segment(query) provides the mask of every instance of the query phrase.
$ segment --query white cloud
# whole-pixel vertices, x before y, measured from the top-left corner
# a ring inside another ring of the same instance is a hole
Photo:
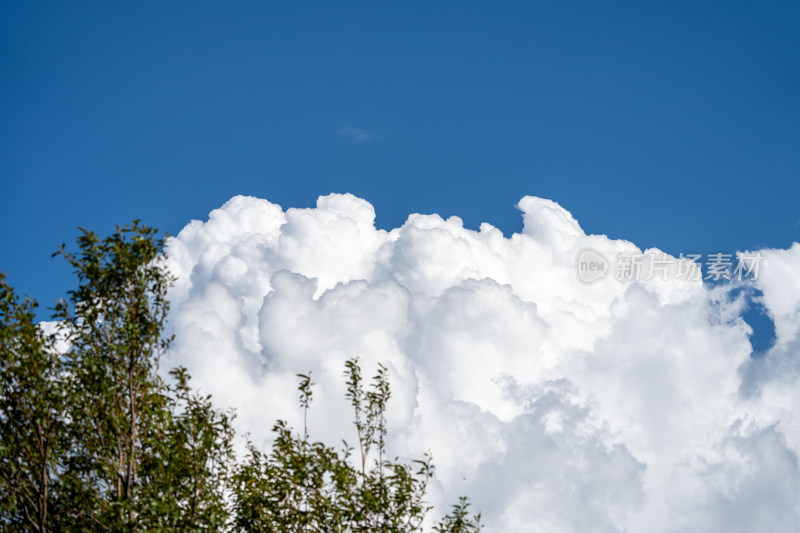
[[[777,328],[778,343],[763,360],[750,360],[749,326],[739,318],[744,302],[729,298],[725,288],[678,280],[624,283],[610,279],[588,286],[577,281],[574,258],[586,246],[607,254],[640,252],[632,243],[584,233],[571,214],[552,201],[527,196],[518,203],[524,219],[523,231],[508,238],[487,223],[477,231],[465,229],[459,218],[412,214],[401,228],[376,230],[372,205],[352,195],[321,196],[315,209],[285,209],[258,198],[234,197],[204,222],[194,221],[169,242],[170,266],[179,279],[171,294],[175,343],[166,363],[187,365],[197,383],[221,404],[237,408],[239,428],[266,445],[275,418],[298,422],[295,373],[312,370],[317,387],[310,420],[313,436],[333,443],[344,437],[353,442],[342,377],[344,360],[359,355],[369,376],[379,361],[389,366],[393,389],[389,417],[393,453],[410,458],[431,449],[438,471],[430,492],[433,503],[448,505],[466,493],[482,511],[489,531],[551,532],[797,531],[800,434],[800,367],[797,363],[800,286],[793,276],[800,265],[800,247],[764,251],[764,267],[756,285]]]
[[[347,127],[342,127],[338,132],[347,140],[354,143],[364,143],[372,139],[373,135],[366,130],[361,128]]]

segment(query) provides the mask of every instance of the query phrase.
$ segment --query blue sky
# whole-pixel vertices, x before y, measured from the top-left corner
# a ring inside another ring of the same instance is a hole
[[[588,233],[603,233],[674,253],[788,246],[800,235],[800,97],[800,4],[723,2],[483,3],[474,2],[330,3],[85,2],[78,4],[10,1],[0,6],[0,173],[2,183],[0,263],[14,286],[49,305],[72,286],[69,270],[50,255],[60,242],[72,242],[78,225],[103,233],[136,217],[175,235],[191,218],[203,219],[234,194],[255,195],[288,207],[312,206],[320,193],[351,192],[374,204],[379,227],[399,226],[411,212],[459,215],[470,228],[486,220],[509,234],[523,225],[514,205],[526,193],[555,200],[574,214]]]

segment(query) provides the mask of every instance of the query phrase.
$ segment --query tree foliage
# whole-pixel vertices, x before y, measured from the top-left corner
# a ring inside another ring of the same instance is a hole
[[[0,531],[18,531],[24,529],[39,532],[48,531],[52,522],[52,502],[59,499],[58,467],[62,465],[68,445],[67,396],[62,367],[54,349],[55,335],[45,333],[35,323],[36,302],[30,299],[20,300],[6,281],[6,275],[1,273],[0,281],[0,436]]]
[[[173,280],[164,264],[163,241],[154,230],[136,221],[105,238],[81,229],[77,252],[58,251],[74,269],[79,286],[54,307],[58,331],[36,325],[36,301],[19,298],[2,273],[0,279],[0,531],[143,531],[420,532],[429,507],[423,498],[434,469],[429,455],[410,463],[387,458],[385,413],[390,394],[387,369],[381,365],[370,386],[365,388],[357,358],[347,362],[345,376],[358,442],[340,450],[310,440],[307,416],[313,397],[311,373],[299,375],[300,407],[305,415],[302,433],[296,433],[283,421],[275,422],[272,449],[265,453],[249,442],[246,455],[238,461],[234,449],[233,413],[216,409],[210,398],[192,390],[187,369],[176,367],[165,381],[159,372],[159,360],[172,341],[163,334],[169,307],[167,292]],[[479,532],[481,517],[468,514],[469,501],[463,499],[434,526],[435,532]],[[59,353],[56,340],[63,341],[68,349]]]
[[[346,445],[340,452],[319,442],[310,442],[308,428],[305,423],[302,434],[294,434],[284,421],[278,421],[273,429],[276,435],[270,454],[264,454],[250,444],[248,457],[235,475],[236,527],[246,531],[341,531],[364,532],[380,531],[389,533],[421,531],[424,518],[429,508],[424,501],[425,489],[434,469],[429,456],[409,464],[386,458],[386,430],[385,411],[390,392],[386,369],[381,365],[369,391],[363,388],[360,368],[356,359],[347,361],[346,379],[358,437],[359,454],[353,463],[353,448]],[[300,405],[306,414],[309,408],[312,396],[310,373],[300,376]]]

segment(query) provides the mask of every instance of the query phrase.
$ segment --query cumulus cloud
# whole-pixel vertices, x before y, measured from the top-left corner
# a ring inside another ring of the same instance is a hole
[[[800,346],[800,285],[794,275],[800,265],[800,243],[787,250],[764,250],[764,266],[754,286],[776,327],[776,344],[765,356],[754,360],[748,337],[751,328],[740,318],[746,303],[726,286],[673,278],[582,284],[576,275],[575,257],[587,247],[607,255],[642,252],[633,243],[585,233],[572,215],[553,201],[527,196],[517,204],[524,220],[523,232],[507,237],[487,223],[477,231],[466,229],[459,218],[412,214],[400,228],[376,230],[374,209],[368,202],[345,193],[320,197],[314,209],[286,209],[262,199],[236,196],[202,222],[193,221],[168,243],[169,266],[179,279],[171,293],[174,345],[166,363],[187,365],[198,384],[222,405],[236,407],[240,429],[266,447],[276,417],[298,423],[295,373],[311,370],[317,384],[310,419],[313,437],[331,442],[353,440],[342,375],[345,360],[358,355],[368,376],[380,361],[389,368],[393,390],[389,411],[392,453],[413,458],[430,449],[438,469],[430,493],[432,504],[447,505],[466,493],[483,512],[488,531],[594,532],[787,531],[798,530],[800,477],[797,454],[800,449],[800,368],[796,355]],[[680,267],[677,258],[668,258],[671,270]]]

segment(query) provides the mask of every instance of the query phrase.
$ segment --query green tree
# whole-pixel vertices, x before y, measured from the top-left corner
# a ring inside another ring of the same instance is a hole
[[[64,359],[70,407],[68,433],[70,448],[62,466],[63,506],[70,512],[63,526],[72,530],[119,531],[174,531],[223,529],[229,516],[224,496],[229,466],[233,456],[231,416],[214,409],[209,398],[191,393],[187,371],[179,368],[172,372],[173,383],[167,384],[158,375],[158,361],[172,340],[162,334],[168,311],[167,291],[173,280],[165,266],[164,243],[156,231],[136,221],[101,240],[94,232],[81,230],[76,253],[67,252],[63,244],[59,252],[74,269],[80,283],[66,301],[57,305],[55,314],[71,347]]]
[[[462,496],[457,504],[453,505],[451,513],[442,518],[434,527],[434,531],[440,533],[476,533],[480,531],[482,527],[480,523],[481,514],[471,515],[469,511],[470,503],[468,498]]]
[[[36,323],[36,302],[30,299],[20,300],[7,282],[5,273],[0,273],[0,531],[15,531],[26,530],[40,532],[50,531],[58,519],[53,503],[57,498],[59,489],[58,470],[67,448],[66,434],[66,393],[62,366],[54,347],[54,335],[45,333]]]
[[[71,527],[78,529],[129,531],[138,527],[141,512],[150,503],[142,500],[142,457],[147,433],[157,425],[164,409],[163,384],[157,373],[158,358],[170,341],[162,337],[162,328],[168,309],[166,294],[171,281],[159,253],[163,244],[154,230],[135,222],[130,226],[119,228],[109,237],[101,240],[94,232],[82,230],[78,240],[79,251],[73,255],[62,246],[58,253],[69,262],[78,278],[79,286],[57,305],[55,314],[70,345],[66,360],[69,376],[71,450],[62,476],[72,510]]]
[[[232,444],[234,436],[232,424],[233,415],[214,408],[210,396],[202,396],[192,391],[189,385],[190,377],[184,368],[180,367],[170,372],[173,378],[158,410],[161,418],[142,435],[143,447],[141,466],[141,499],[148,504],[142,508],[139,522],[142,530],[173,531],[224,531],[229,524],[230,512],[226,498],[228,484],[235,458]]]
[[[380,365],[369,390],[363,387],[361,370],[356,358],[346,362],[347,395],[354,410],[354,421],[358,442],[358,456],[353,458],[353,449],[346,444],[341,452],[319,442],[310,442],[306,419],[312,396],[310,373],[299,377],[300,405],[304,412],[304,426],[301,434],[294,433],[283,420],[274,425],[275,439],[270,453],[265,455],[250,443],[248,457],[239,466],[234,477],[234,524],[237,531],[316,532],[381,532],[392,533],[421,531],[425,515],[431,509],[424,501],[427,484],[434,472],[430,455],[410,463],[386,459],[386,406],[391,394],[386,368]],[[437,531],[458,533],[480,531],[480,517],[467,514],[468,500],[462,499],[452,512],[436,525]]]

